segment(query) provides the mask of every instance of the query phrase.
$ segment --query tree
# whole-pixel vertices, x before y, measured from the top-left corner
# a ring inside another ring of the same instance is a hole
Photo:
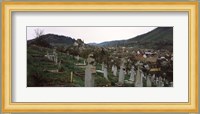
[[[35,32],[36,38],[38,38],[44,34],[44,30],[42,30],[38,28],[34,30]]]

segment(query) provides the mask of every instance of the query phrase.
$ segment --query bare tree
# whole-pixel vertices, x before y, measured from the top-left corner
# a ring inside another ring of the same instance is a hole
[[[35,32],[36,38],[38,38],[44,34],[44,30],[42,30],[38,28],[34,30]]]

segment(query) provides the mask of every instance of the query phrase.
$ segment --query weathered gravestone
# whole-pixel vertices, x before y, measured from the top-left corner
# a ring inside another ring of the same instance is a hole
[[[102,65],[102,69],[100,70],[104,70],[104,68],[105,66],[103,61]]]
[[[53,49],[53,60],[57,66],[58,61],[57,52],[56,54],[56,49]]]
[[[125,75],[124,70],[124,66],[120,66],[119,77],[118,84],[124,84],[124,79]]]
[[[119,76],[118,83],[118,84],[123,85],[124,83],[125,73],[124,69],[125,71],[124,63],[125,65],[125,59],[123,57],[121,61],[122,62],[120,66]]]
[[[94,87],[94,85],[95,77],[91,74],[94,73],[96,72],[96,68],[92,65],[95,65],[95,59],[93,58],[93,54],[89,54],[88,58],[87,59],[87,63],[88,63],[85,70],[85,87]]]
[[[135,81],[135,87],[143,87],[143,75],[144,75],[140,69],[140,68],[142,65],[142,63],[138,62],[136,64],[137,67],[137,71]]]
[[[129,80],[131,81],[135,81],[135,76],[136,74],[134,66],[132,66],[131,71],[130,75],[131,73]]]
[[[162,77],[160,76],[158,79],[158,87],[163,87]]]
[[[114,65],[112,65],[111,71],[114,72]]]
[[[147,78],[146,83],[147,87],[152,87],[152,84],[150,75],[148,75]]]
[[[113,74],[115,76],[117,76],[117,72],[118,70],[116,65],[114,65],[114,69]]]
[[[108,74],[107,67],[105,64],[104,68],[103,72],[104,70],[104,77],[106,80],[110,80],[108,78]]]

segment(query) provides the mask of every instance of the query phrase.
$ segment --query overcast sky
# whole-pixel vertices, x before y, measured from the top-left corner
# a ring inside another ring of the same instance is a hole
[[[81,39],[86,43],[100,43],[106,41],[118,40],[127,39],[146,33],[156,28],[157,27],[27,27],[27,38],[28,40],[36,38],[35,37],[35,29],[39,29],[44,31],[44,34],[50,34],[48,33],[54,34],[67,36],[71,37],[75,39]]]

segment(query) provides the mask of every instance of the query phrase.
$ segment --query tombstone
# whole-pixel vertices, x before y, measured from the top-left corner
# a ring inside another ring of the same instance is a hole
[[[53,50],[53,55],[57,54],[56,51],[55,47]]]
[[[144,65],[144,66],[146,70],[150,70],[150,68],[148,64]]]
[[[105,66],[104,65],[104,61],[102,64],[102,69],[103,71]]]
[[[137,62],[136,65],[138,68],[136,73],[135,82],[135,87],[143,87],[143,82],[142,81],[144,80],[142,79],[144,74],[142,72],[140,69],[140,68],[142,64],[139,62]]]
[[[115,76],[117,76],[117,70],[118,72],[117,68],[117,67],[118,66],[114,65],[114,69],[113,74]]]
[[[47,50],[47,57],[49,60],[49,54]]]
[[[95,61],[93,57],[93,54],[89,54],[87,59],[87,63],[88,63],[85,70],[85,87],[94,87],[94,85],[95,77],[91,74],[94,73],[94,66],[93,66],[95,63]]]
[[[162,77],[160,76],[158,79],[158,87],[163,87]]]
[[[107,66],[104,66],[104,71],[103,69],[104,73],[104,78],[106,78],[106,80],[110,80],[108,79],[108,75]]]
[[[85,59],[83,65],[86,65]]]
[[[145,77],[143,72],[144,71],[140,70],[141,76],[141,83],[140,81],[141,87],[143,87],[143,78]]]
[[[111,71],[114,72],[114,65],[112,65]]]
[[[53,49],[53,53],[52,58],[56,65],[57,65],[58,61],[57,57],[57,53],[56,53],[55,49]]]
[[[125,78],[124,70],[124,66],[121,65],[120,67],[119,76],[118,83],[120,84],[124,84],[124,76]]]
[[[151,82],[154,82],[155,78],[155,74],[153,74],[153,76],[151,78]]]
[[[159,87],[159,80],[157,76],[155,82],[156,87]]]
[[[61,61],[59,61],[58,66],[58,70],[62,69],[61,68]]]
[[[135,81],[135,77],[136,73],[134,69],[134,66],[132,66],[130,73],[131,71],[131,73],[129,81],[130,80],[131,81]]]
[[[58,60],[57,56],[56,54],[54,61],[57,66]]]
[[[86,66],[85,75],[85,87],[94,87],[94,76],[92,74],[91,69],[92,65],[88,65]]]
[[[140,55],[140,51],[137,51],[137,54]]]
[[[143,56],[143,58],[145,58],[146,60],[147,57],[145,53]]]
[[[152,87],[152,83],[150,78],[150,74],[149,76],[148,74],[146,83],[147,87]]]
[[[125,59],[123,57],[121,60],[120,70],[119,73],[118,84],[123,85],[124,84],[125,72],[124,63],[125,65]]]
[[[77,58],[78,62],[80,58],[78,54]]]
[[[70,83],[73,83],[73,72],[71,72],[70,79]]]

